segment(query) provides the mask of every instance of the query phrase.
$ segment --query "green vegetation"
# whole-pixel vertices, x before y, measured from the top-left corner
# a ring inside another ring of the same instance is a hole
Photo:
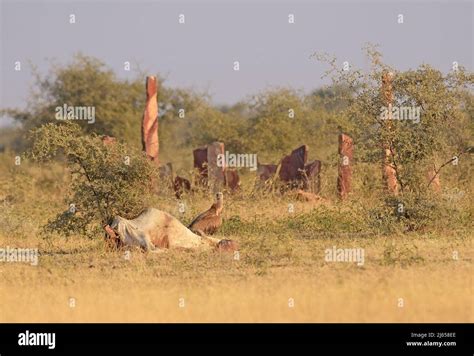
[[[65,202],[70,204],[70,210],[61,213],[47,224],[47,229],[68,235],[78,233],[90,236],[99,234],[98,228],[108,223],[118,214],[131,218],[139,214],[151,201],[147,198],[153,194],[153,183],[159,179],[155,168],[149,163],[143,153],[120,143],[105,145],[100,138],[94,134],[90,135],[83,135],[78,125],[69,122],[61,125],[46,124],[32,131],[33,145],[27,155],[37,162],[46,162],[60,155],[65,159],[68,169],[71,174],[70,189]]]
[[[172,161],[176,172],[191,178],[192,149],[216,140],[225,142],[227,151],[258,154],[260,163],[276,163],[282,156],[303,143],[310,147],[310,158],[323,160],[321,196],[333,203],[312,208],[303,214],[287,215],[268,221],[231,212],[223,228],[223,234],[251,235],[261,231],[276,236],[330,236],[334,234],[393,234],[419,231],[469,229],[472,218],[472,157],[467,153],[472,145],[474,98],[472,91],[474,76],[462,68],[446,75],[428,65],[402,72],[384,65],[377,50],[370,46],[366,51],[373,64],[368,72],[357,70],[345,71],[337,67],[335,59],[319,56],[331,65],[327,74],[333,78],[333,84],[306,94],[287,88],[272,89],[229,107],[214,107],[207,95],[187,89],[167,87],[166,82],[160,82],[158,99],[160,112],[160,162]],[[2,154],[2,200],[4,204],[2,234],[26,235],[42,226],[61,235],[97,236],[102,226],[116,214],[131,217],[153,204],[176,215],[174,197],[160,184],[157,173],[140,152],[140,124],[145,101],[143,72],[133,80],[121,80],[98,59],[77,55],[68,65],[54,65],[46,77],[37,76],[36,86],[26,111],[3,108],[3,112],[13,117],[22,127],[3,132],[1,139],[7,150]],[[343,204],[338,202],[335,193],[338,160],[336,135],[342,131],[352,136],[355,143],[353,198]],[[388,71],[393,72],[393,106],[421,108],[419,120],[391,120],[388,130],[379,117],[385,103],[382,95],[381,78]],[[254,191],[255,175],[242,170],[243,192],[228,201],[230,212],[233,204],[257,204],[266,200],[286,204],[293,198]],[[392,158],[401,187],[401,194],[396,197],[388,196],[382,186],[380,164],[382,147],[388,144],[393,152]],[[72,106],[95,106],[96,122],[76,121],[72,124],[55,120],[55,108],[66,104]],[[443,189],[438,195],[429,188],[426,173],[429,167],[439,168],[454,155],[459,155],[458,165],[448,164],[439,171]],[[118,138],[117,145],[107,146],[102,143],[100,135],[112,135]],[[20,166],[14,166],[14,156],[27,151]],[[186,198],[191,203],[205,197],[202,192]],[[36,201],[31,192],[36,189],[42,192]],[[75,213],[71,214],[69,204],[74,204]],[[184,117],[179,116],[179,109],[184,109]],[[402,203],[403,211],[397,210]]]

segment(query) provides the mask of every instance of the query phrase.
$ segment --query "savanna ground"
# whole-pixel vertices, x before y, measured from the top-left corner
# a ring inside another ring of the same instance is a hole
[[[386,65],[377,47],[366,47],[370,69],[341,70],[336,57],[315,56],[330,66],[327,74],[334,83],[307,94],[291,88],[273,88],[230,106],[215,106],[206,95],[188,89],[168,87],[161,79],[158,97],[159,114],[160,163],[172,162],[176,174],[192,179],[192,150],[218,140],[232,153],[258,154],[259,163],[275,163],[302,143],[309,146],[308,162],[317,159],[322,162],[320,200],[314,203],[297,201],[293,194],[267,193],[254,189],[256,174],[242,168],[242,191],[234,196],[225,192],[224,223],[217,235],[239,242],[238,260],[233,254],[174,251],[158,254],[145,254],[139,251],[107,251],[101,227],[117,214],[131,219],[147,206],[167,211],[185,223],[211,205],[212,197],[205,190],[183,196],[184,210],[181,214],[177,200],[157,178],[141,150],[141,119],[145,105],[144,72],[132,80],[123,80],[101,60],[78,54],[66,65],[52,65],[49,74],[37,75],[26,109],[2,108],[0,114],[9,116],[17,125],[0,131],[0,223],[0,247],[40,248],[39,265],[0,262],[0,321],[21,322],[119,322],[473,322],[472,280],[473,190],[474,74],[460,66],[446,74],[426,64],[402,72]],[[336,194],[337,167],[340,162],[337,138],[341,131],[354,138],[353,191],[349,199],[341,203]],[[97,114],[93,124],[78,120],[73,123],[55,120],[56,109],[65,106],[93,106]],[[380,153],[388,149],[402,192],[394,198],[382,186]],[[364,264],[325,261],[326,248],[364,248]],[[381,109],[392,104],[396,107],[415,107],[421,110],[420,120],[393,120],[388,123],[380,118]],[[440,169],[441,191],[435,194],[425,179],[428,168]],[[116,136],[118,142],[105,148],[100,135]],[[68,213],[71,202],[77,205],[77,213]],[[131,158],[132,164],[123,163],[126,156]],[[186,117],[177,117],[183,107]],[[160,187],[149,187],[154,180]]]
[[[250,189],[253,177],[251,173],[244,175],[243,191],[235,196],[225,195],[224,224],[218,236],[236,240],[240,245],[239,256],[213,252],[175,251],[159,254],[145,254],[137,250],[126,251],[108,251],[101,236],[91,239],[78,236],[66,238],[41,234],[40,228],[54,212],[63,209],[68,177],[60,165],[38,167],[26,164],[20,169],[10,167],[15,157],[9,152],[2,154],[2,194],[0,246],[39,248],[40,255],[37,267],[22,263],[1,263],[0,320],[4,322],[473,322],[472,274],[473,251],[472,247],[471,196],[465,193],[444,193],[440,197],[448,208],[445,216],[440,215],[429,228],[422,228],[415,232],[401,232],[369,218],[368,207],[376,205],[376,191],[373,187],[360,185],[349,201],[342,203],[329,194],[319,202],[299,202],[290,195],[262,194]],[[169,194],[157,194],[153,206],[172,213],[185,223],[210,205],[210,198],[204,193],[184,196],[185,210],[182,214],[178,211],[178,202]],[[345,262],[326,262],[324,250],[334,247],[341,248],[365,248],[365,262],[363,266]],[[335,171],[330,169],[323,176],[322,191],[333,191]],[[378,170],[359,167],[354,175],[373,177],[375,183]],[[293,204],[294,212],[289,212],[289,204]]]

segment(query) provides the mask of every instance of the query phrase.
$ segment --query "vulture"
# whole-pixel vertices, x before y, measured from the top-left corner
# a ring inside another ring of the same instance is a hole
[[[195,233],[199,235],[204,235],[202,234],[210,235],[214,234],[219,228],[222,224],[223,197],[223,193],[219,192],[216,195],[216,202],[206,211],[197,216],[191,223],[188,228]]]

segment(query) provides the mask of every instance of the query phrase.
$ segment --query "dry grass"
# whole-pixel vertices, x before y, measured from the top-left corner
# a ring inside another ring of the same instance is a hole
[[[14,263],[4,263],[0,266],[2,285],[0,292],[0,315],[2,321],[11,322],[303,322],[472,322],[472,251],[468,239],[461,239],[410,237],[419,252],[418,258],[407,257],[398,261],[387,261],[384,255],[388,241],[382,238],[371,240],[365,238],[324,240],[294,243],[293,254],[299,258],[284,260],[262,269],[245,262],[246,256],[243,252],[238,261],[229,256],[204,253],[170,251],[166,254],[147,255],[133,250],[129,261],[122,252],[104,252],[100,243],[91,241],[73,241],[48,244],[42,243],[40,262],[37,267]],[[366,252],[365,264],[361,267],[348,263],[332,263],[324,261],[324,249],[334,245],[364,247]],[[405,242],[401,238],[389,239],[402,252]],[[458,251],[460,258],[456,261],[451,257],[454,250]],[[74,308],[69,307],[69,298],[75,298],[76,304]],[[22,246],[34,246],[33,241],[23,241]],[[399,298],[404,298],[404,307],[398,307]],[[294,299],[294,308],[289,307],[290,298]],[[3,247],[7,241],[0,241]]]
[[[64,201],[66,179],[62,168],[29,168],[25,174],[10,174],[11,160],[4,162],[1,178],[4,182],[0,197],[4,200],[0,209],[0,247],[39,247],[40,255],[38,266],[0,262],[0,321],[7,322],[473,322],[472,257],[472,203],[468,194],[453,202],[451,218],[421,232],[386,234],[369,225],[364,209],[375,202],[357,198],[345,204],[335,203],[331,196],[319,203],[298,202],[289,196],[261,196],[251,191],[249,182],[245,182],[243,194],[232,197],[227,196],[221,236],[236,240],[240,244],[239,259],[210,252],[185,252],[169,251],[163,254],[145,254],[133,250],[129,261],[123,252],[106,252],[100,238],[90,240],[82,237],[40,236],[40,228],[48,219],[68,207]],[[186,223],[210,204],[209,197],[202,194],[185,197],[186,212],[179,214],[177,201],[170,196],[157,197],[154,206],[171,213]],[[365,249],[365,264],[359,268],[355,263],[325,262],[324,250],[332,247]],[[69,307],[70,297],[76,300],[75,308]],[[293,204],[294,213],[288,211],[288,204]],[[403,298],[404,306],[399,308],[399,298]],[[294,302],[294,307],[289,307],[290,297]],[[452,259],[455,250],[460,258]]]

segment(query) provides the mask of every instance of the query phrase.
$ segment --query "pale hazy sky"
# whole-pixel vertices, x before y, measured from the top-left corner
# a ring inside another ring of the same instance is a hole
[[[307,91],[322,85],[321,75],[327,67],[308,57],[316,51],[334,54],[343,62],[347,61],[356,66],[367,66],[361,49],[366,42],[380,44],[386,62],[401,69],[415,68],[422,63],[428,63],[445,72],[451,69],[453,60],[473,70],[473,2],[429,2],[291,1],[145,1],[100,2],[82,1],[38,1],[24,2],[3,0],[1,4],[1,78],[0,107],[24,107],[29,87],[33,82],[28,62],[32,62],[44,73],[49,67],[48,58],[54,58],[60,63],[67,63],[77,51],[99,58],[124,78],[134,75],[123,70],[123,61],[129,61],[152,73],[158,72],[166,76],[168,85],[190,87],[208,91],[216,104],[231,104],[267,88],[278,86],[289,86]],[[18,59],[22,64],[22,72],[14,71],[14,63]],[[233,63],[237,59],[240,63],[240,72],[233,71]],[[76,24],[69,24],[69,14],[76,14]],[[178,14],[185,14],[185,25],[178,23]],[[404,24],[397,24],[397,14],[404,14]],[[289,13],[295,14],[295,24],[288,24]]]

